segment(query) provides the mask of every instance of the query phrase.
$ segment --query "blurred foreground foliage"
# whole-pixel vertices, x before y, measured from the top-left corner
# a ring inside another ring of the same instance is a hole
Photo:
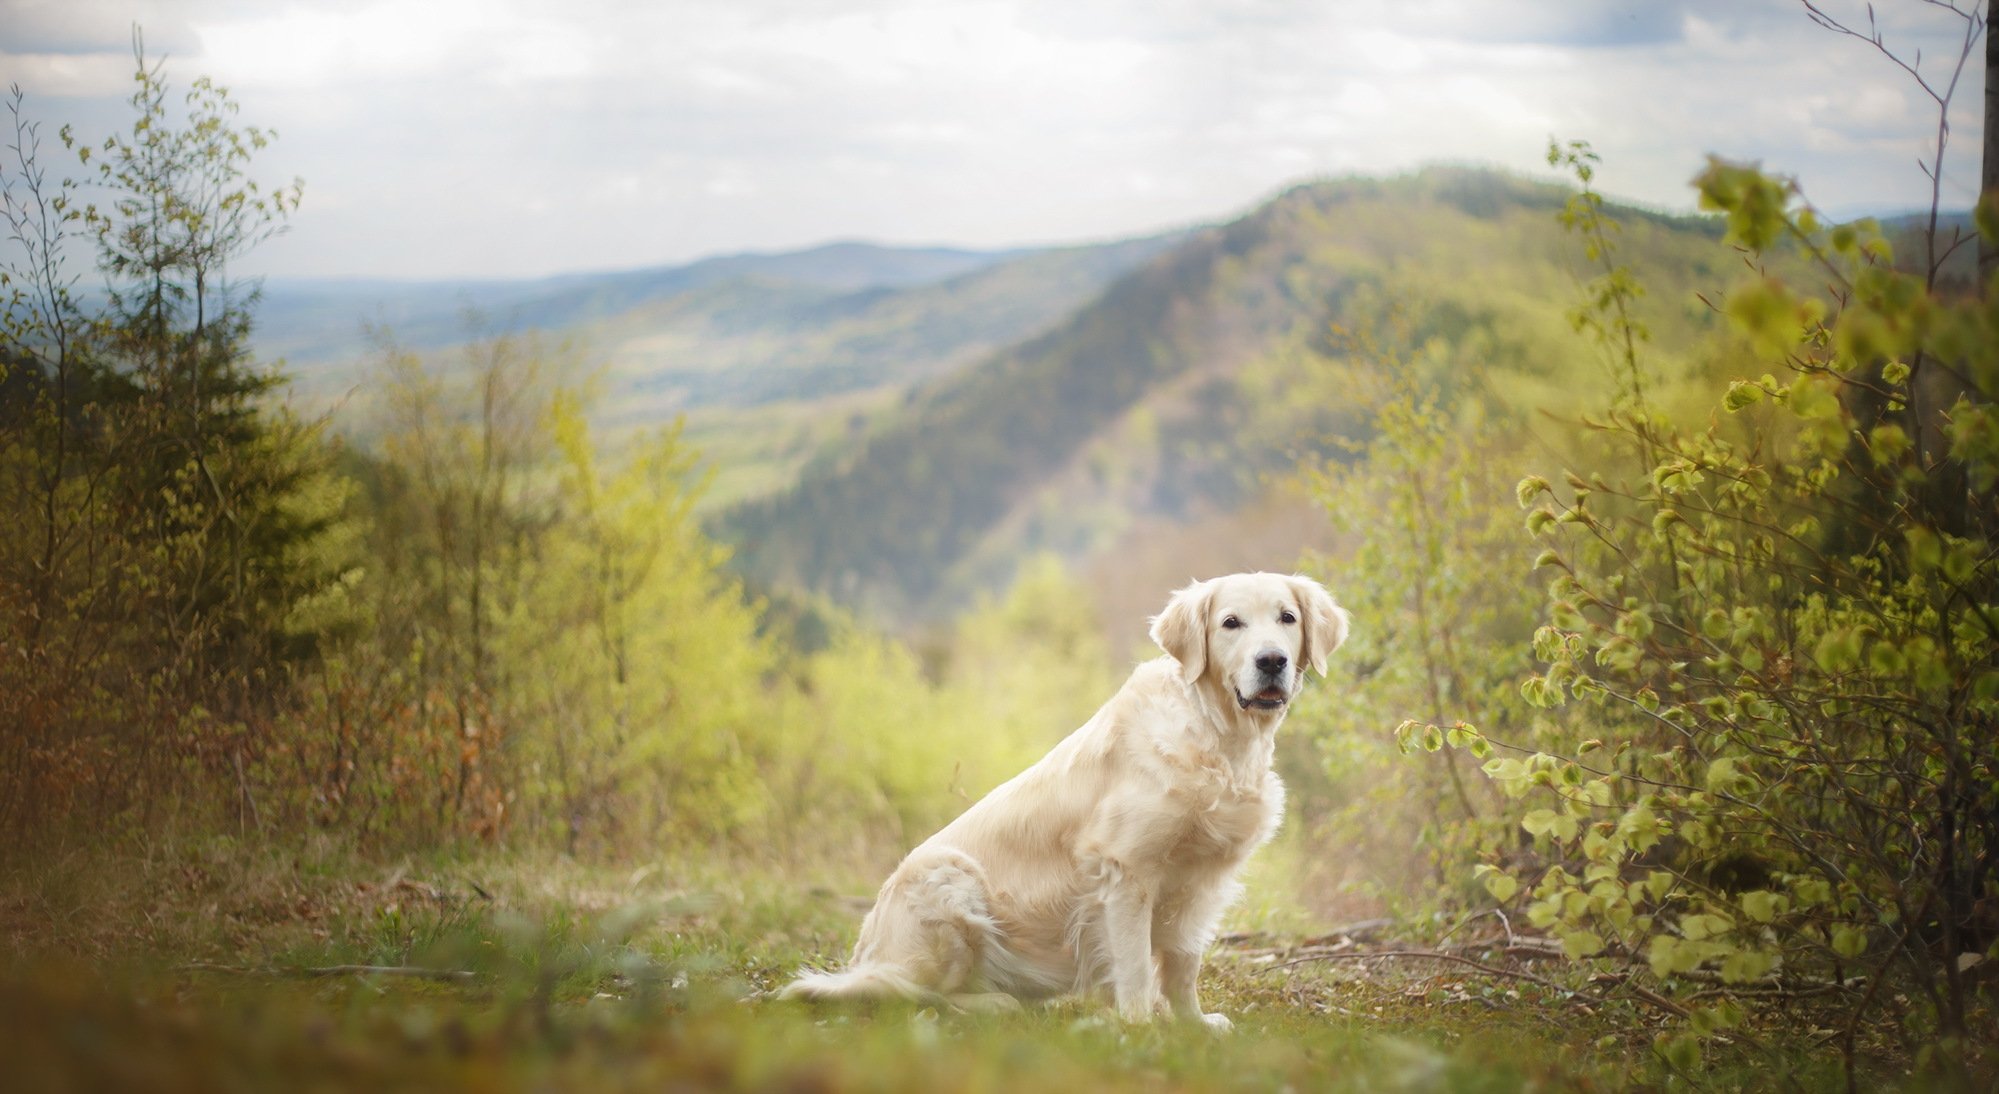
[[[893,1091],[1306,1089],[1459,1091],[1656,1089],[1676,1079],[1671,1065],[1653,1056],[1630,1003],[1605,1003],[1563,985],[1507,984],[1418,970],[1357,975],[1348,963],[1280,967],[1257,949],[1219,951],[1204,977],[1206,995],[1241,1021],[1232,1037],[1191,1036],[1179,1026],[1123,1027],[1104,1022],[1091,1004],[1068,1002],[1011,1014],[969,1015],[905,1005],[823,1010],[761,998],[802,963],[821,958],[852,930],[856,900],[800,887],[794,875],[671,856],[630,868],[487,850],[369,864],[329,838],[309,839],[278,854],[247,841],[158,839],[138,855],[83,854],[0,873],[11,953],[0,961],[0,1046],[21,1089],[165,1091],[227,1088],[855,1090]],[[1786,1059],[1801,1083],[1823,1085],[1835,1066],[1802,1048]],[[1753,1084],[1757,1072],[1724,1062],[1701,1077],[1719,1086]],[[138,950],[150,960],[105,962],[100,955]],[[12,933],[30,918],[42,925],[26,940]]]

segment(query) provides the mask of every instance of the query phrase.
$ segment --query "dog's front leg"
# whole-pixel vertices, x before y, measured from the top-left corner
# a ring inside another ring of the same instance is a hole
[[[1201,953],[1168,948],[1160,952],[1159,959],[1163,993],[1175,1016],[1184,1021],[1198,1022],[1215,1031],[1228,1031],[1233,1025],[1227,1017],[1218,1013],[1204,1013],[1199,1002],[1198,977],[1202,961]]]
[[[1151,1021],[1157,1000],[1154,964],[1151,942],[1154,894],[1122,878],[1111,883],[1104,898],[1104,920],[1105,940],[1116,1009],[1121,1020],[1133,1022]]]

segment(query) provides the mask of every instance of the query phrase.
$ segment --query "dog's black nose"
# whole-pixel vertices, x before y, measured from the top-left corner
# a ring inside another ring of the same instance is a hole
[[[1288,658],[1284,653],[1272,650],[1259,653],[1254,660],[1255,666],[1264,674],[1273,676],[1283,671],[1288,663]]]

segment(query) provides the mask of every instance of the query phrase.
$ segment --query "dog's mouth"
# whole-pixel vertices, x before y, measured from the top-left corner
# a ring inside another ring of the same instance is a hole
[[[1276,685],[1270,685],[1245,698],[1239,690],[1236,692],[1240,709],[1256,709],[1266,711],[1281,709],[1287,704],[1289,697],[1285,691]]]

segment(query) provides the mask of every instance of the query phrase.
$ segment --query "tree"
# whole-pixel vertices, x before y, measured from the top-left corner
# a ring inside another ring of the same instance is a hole
[[[1986,19],[1983,135],[1980,188],[1978,206],[1980,214],[1989,221],[1999,214],[1999,39],[1990,32],[1990,7],[1988,3]],[[1999,243],[1992,242],[1999,234],[1988,228],[1981,227],[1978,270],[1980,284],[1990,283],[1999,268]]]
[[[254,297],[228,280],[228,264],[277,230],[299,201],[299,185],[267,192],[245,173],[270,134],[234,124],[235,105],[223,88],[199,79],[177,108],[161,64],[149,63],[135,32],[134,120],[128,133],[88,144],[65,126],[59,137],[107,196],[102,204],[82,202],[76,178],[52,179],[41,159],[40,133],[15,90],[13,163],[0,169],[10,241],[0,417],[0,483],[7,527],[0,535],[0,638],[14,653],[3,672],[24,674],[8,692],[18,703],[14,802],[60,814],[63,799],[42,794],[52,786],[94,786],[101,806],[154,802],[192,773],[226,779],[241,817],[255,812],[242,772],[262,741],[246,723],[269,712],[283,666],[311,659],[322,636],[346,624],[352,539],[341,531],[345,498],[318,427],[266,405],[277,375],[250,363],[248,341]],[[76,291],[73,247],[88,239],[108,291],[101,306]]]

